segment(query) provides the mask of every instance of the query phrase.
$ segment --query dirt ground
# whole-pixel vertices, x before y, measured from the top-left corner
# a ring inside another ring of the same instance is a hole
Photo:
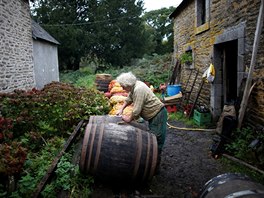
[[[119,198],[192,198],[197,198],[200,191],[207,181],[221,174],[225,173],[225,170],[220,161],[212,158],[209,151],[210,146],[212,142],[213,133],[210,132],[198,131],[180,130],[168,127],[166,141],[163,150],[160,169],[160,173],[154,176],[152,180],[145,187],[128,187],[124,188],[118,187],[114,188],[97,183],[91,198],[108,198],[112,197]],[[181,127],[185,127],[183,123],[175,121],[169,122],[171,126]]]

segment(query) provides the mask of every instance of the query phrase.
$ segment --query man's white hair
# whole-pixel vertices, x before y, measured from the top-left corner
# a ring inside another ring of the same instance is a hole
[[[131,72],[126,72],[128,73],[121,73],[116,79],[119,84],[124,87],[130,87],[134,86],[137,80],[136,76]]]

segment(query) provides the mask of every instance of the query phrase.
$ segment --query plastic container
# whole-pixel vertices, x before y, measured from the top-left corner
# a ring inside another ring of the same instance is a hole
[[[176,105],[167,105],[165,106],[169,114],[170,113],[177,112],[177,108]]]
[[[195,124],[197,124],[199,126],[203,125],[207,125],[211,123],[211,116],[210,112],[208,113],[202,113],[195,109],[194,111],[194,115],[193,117]]]
[[[178,94],[181,90],[181,85],[179,84],[175,84],[177,85],[167,85],[167,94],[168,96],[172,96]]]

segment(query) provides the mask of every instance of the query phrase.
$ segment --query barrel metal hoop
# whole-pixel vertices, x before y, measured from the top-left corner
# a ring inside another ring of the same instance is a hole
[[[242,196],[255,194],[260,195],[264,193],[263,191],[260,191],[261,194],[258,194],[260,193],[256,190],[246,190],[242,191],[239,191],[226,196],[224,197],[227,198],[237,198]]]
[[[88,163],[86,167],[87,172],[89,172],[91,163],[91,159],[92,155],[93,147],[95,136],[96,131],[97,127],[97,124],[93,124],[92,126],[93,126],[91,133],[91,140],[88,150],[89,150],[89,154]]]
[[[135,179],[137,175],[140,163],[140,161],[142,153],[142,135],[141,130],[140,130],[136,128],[135,127],[137,139],[136,142],[136,153],[135,164],[133,174],[133,179]]]
[[[206,183],[202,191],[201,190],[202,194],[201,193],[200,198],[205,198],[207,194],[215,188],[230,181],[242,179],[249,180],[249,177],[246,176],[241,174],[235,173],[226,173],[224,174],[216,176],[218,177],[213,178],[207,182]]]
[[[157,142],[156,137],[154,134],[150,134],[152,135],[153,147],[152,145],[153,149],[153,152],[152,150],[153,154],[152,163],[150,172],[149,179],[151,179],[154,174],[157,164],[158,150],[156,140]]]
[[[147,154],[146,158],[145,167],[144,173],[142,179],[142,181],[145,181],[146,176],[148,171],[149,163],[150,149],[150,142],[151,144],[150,139],[150,133],[147,133],[147,141],[148,139],[147,148]]]
[[[85,132],[85,134],[83,142],[81,157],[80,167],[82,171],[83,170],[84,172],[86,161],[86,155],[87,147],[90,135],[91,127],[91,126],[89,123],[86,127]]]
[[[96,152],[95,160],[94,164],[93,173],[94,173],[96,172],[99,160],[99,157],[101,153],[101,149],[102,141],[103,138],[105,125],[103,123],[100,128],[100,130],[99,134],[97,147]]]

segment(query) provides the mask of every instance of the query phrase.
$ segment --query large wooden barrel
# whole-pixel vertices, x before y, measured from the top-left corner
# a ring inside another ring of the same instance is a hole
[[[252,180],[247,176],[242,174],[236,173],[226,173],[213,178],[206,183],[201,191],[199,198],[234,198],[241,197],[254,198],[263,198],[264,196],[264,186]]]
[[[106,181],[134,183],[143,183],[152,179],[157,165],[158,150],[157,141],[155,135],[132,126],[126,125],[119,125],[115,123],[99,124],[94,124],[88,123],[85,130],[85,134],[83,142],[80,160],[80,170],[85,174],[90,174],[101,180]]]
[[[97,90],[105,92],[109,91],[108,90],[109,83],[112,81],[112,75],[110,74],[96,74],[95,83]]]
[[[92,123],[96,124],[111,123],[115,123],[121,125],[130,125],[138,128],[142,130],[147,131],[149,130],[148,122],[144,121],[141,123],[136,121],[132,121],[129,123],[123,122],[121,116],[103,115],[97,115],[95,116],[90,116],[89,121],[89,123],[94,124]]]

